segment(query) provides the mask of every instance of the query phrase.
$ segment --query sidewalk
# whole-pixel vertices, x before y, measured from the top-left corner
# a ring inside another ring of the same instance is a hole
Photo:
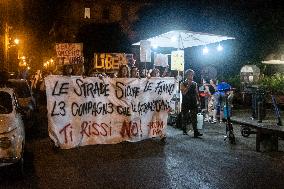
[[[201,131],[204,135],[200,138],[207,139],[205,138],[210,138],[214,140],[222,141],[225,137],[226,133],[226,125],[224,122],[220,123],[218,122],[214,124],[209,123],[204,121],[204,125],[202,130]],[[256,152],[256,134],[250,134],[249,137],[243,137],[241,134],[241,128],[240,124],[234,123],[233,124],[234,132],[236,139],[236,143],[235,147],[248,150],[251,151]],[[232,120],[233,118],[246,119],[251,119],[251,110],[249,109],[238,109],[233,111]],[[262,124],[275,125],[277,125],[277,120],[275,115],[274,114],[274,110],[267,110],[266,113],[265,119],[262,120]],[[278,149],[279,153],[280,151],[284,152],[284,140],[280,139],[279,140]],[[264,145],[269,145],[267,144],[261,144],[261,151],[264,152],[269,152],[268,147]],[[175,135],[178,133],[174,132],[175,133],[168,132],[167,135]],[[189,136],[193,135],[193,131],[189,131]],[[281,115],[283,120],[281,121],[284,121],[284,116],[282,112],[281,111]],[[182,132],[180,129],[176,129],[181,132]],[[256,118],[254,121],[257,122]]]
[[[238,110],[234,110],[232,115],[231,118],[233,120],[238,119],[236,120],[242,119],[246,120],[250,120],[250,122],[260,123],[258,119],[257,118],[255,119],[252,118],[252,113],[250,109],[236,109]],[[266,125],[277,125],[278,121],[278,120],[274,111],[275,110],[269,109],[268,110],[267,108],[265,117],[261,120],[261,124]],[[284,116],[283,112],[280,112],[282,120],[282,124],[283,124]]]
[[[249,137],[243,137],[241,134],[241,128],[240,124],[234,123],[233,124],[234,131],[236,138],[237,146],[244,146],[248,147],[252,150],[255,151],[256,145],[256,135],[251,133]],[[217,132],[221,134],[225,135],[225,123],[221,123],[213,124],[205,123],[204,125],[204,129],[203,131],[205,135],[213,132]],[[251,122],[258,122],[258,120],[256,119],[251,119],[252,115],[251,110],[249,109],[241,109],[237,110],[233,111],[232,119],[248,119],[253,121]],[[278,120],[277,119],[275,115],[273,110],[268,109],[267,111],[266,109],[266,115],[261,124],[266,125],[277,125]],[[278,151],[284,151],[284,140],[283,140],[279,138],[278,143],[279,141]],[[261,151],[264,152],[269,151],[267,145],[270,145],[265,143],[261,145]],[[284,118],[283,112],[281,112],[282,122],[283,123]]]

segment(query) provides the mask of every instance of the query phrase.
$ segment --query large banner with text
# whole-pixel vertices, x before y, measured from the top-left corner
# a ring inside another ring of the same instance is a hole
[[[133,78],[103,78],[74,76],[70,77],[66,76],[61,76],[51,75],[45,78],[47,101],[49,135],[56,145],[63,149],[67,149],[79,146],[98,144],[113,144],[125,141],[134,142],[149,138],[163,136],[167,125],[168,111],[171,107],[171,100],[177,88],[178,82],[173,78],[145,78],[141,79]]]

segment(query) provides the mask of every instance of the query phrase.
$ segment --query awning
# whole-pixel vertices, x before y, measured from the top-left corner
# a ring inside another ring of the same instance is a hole
[[[269,60],[267,61],[262,61],[262,63],[267,64],[274,64],[279,65],[284,64],[284,61],[282,60]]]
[[[175,31],[170,31],[166,33],[147,39],[146,40],[151,42],[151,46],[164,47],[175,48],[182,49],[195,46],[205,45],[213,43],[215,43],[230,39],[234,39],[236,38],[224,36],[205,33],[196,32],[185,30],[173,30]],[[140,45],[140,41],[136,43],[132,44],[133,45]]]
[[[263,61],[262,62],[262,63],[267,64],[275,64],[277,65],[284,64],[284,55],[283,53],[279,53],[280,52],[276,53],[273,53],[269,54],[265,60]]]

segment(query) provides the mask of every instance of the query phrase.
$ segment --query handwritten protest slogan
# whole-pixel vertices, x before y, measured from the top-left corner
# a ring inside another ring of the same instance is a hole
[[[84,60],[83,53],[83,43],[57,43],[55,46],[58,62],[60,64],[83,64]]]
[[[171,54],[171,70],[184,71],[184,52],[183,50],[179,50],[177,51],[172,51]]]
[[[103,78],[72,76],[73,77],[63,76],[51,75],[45,78],[47,99],[48,119],[49,135],[56,145],[63,149],[67,149],[79,146],[98,144],[113,144],[125,141],[134,142],[149,138],[163,136],[167,125],[168,109],[172,108],[170,102],[177,88],[177,84],[175,78],[145,78],[141,79],[131,78]]]
[[[133,59],[133,54],[115,53],[95,53],[94,56],[94,68],[97,69],[103,68],[105,71],[114,70],[118,70],[120,65],[126,65],[132,61]]]

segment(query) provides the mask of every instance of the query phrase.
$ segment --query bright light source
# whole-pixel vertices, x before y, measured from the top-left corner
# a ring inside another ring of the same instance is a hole
[[[173,36],[171,39],[172,42],[176,42],[177,40],[176,36]]]
[[[26,57],[24,56],[21,57],[24,61]]]
[[[204,49],[203,47],[203,54],[208,54],[209,50],[206,46]]]
[[[223,49],[223,47],[219,44],[217,48],[217,51],[222,51]]]
[[[152,45],[153,49],[157,49],[159,47],[155,44]]]
[[[30,70],[30,67],[28,65],[27,69]]]
[[[55,61],[52,59],[49,61],[52,63]]]
[[[16,38],[14,41],[15,44],[19,44],[19,39]]]

